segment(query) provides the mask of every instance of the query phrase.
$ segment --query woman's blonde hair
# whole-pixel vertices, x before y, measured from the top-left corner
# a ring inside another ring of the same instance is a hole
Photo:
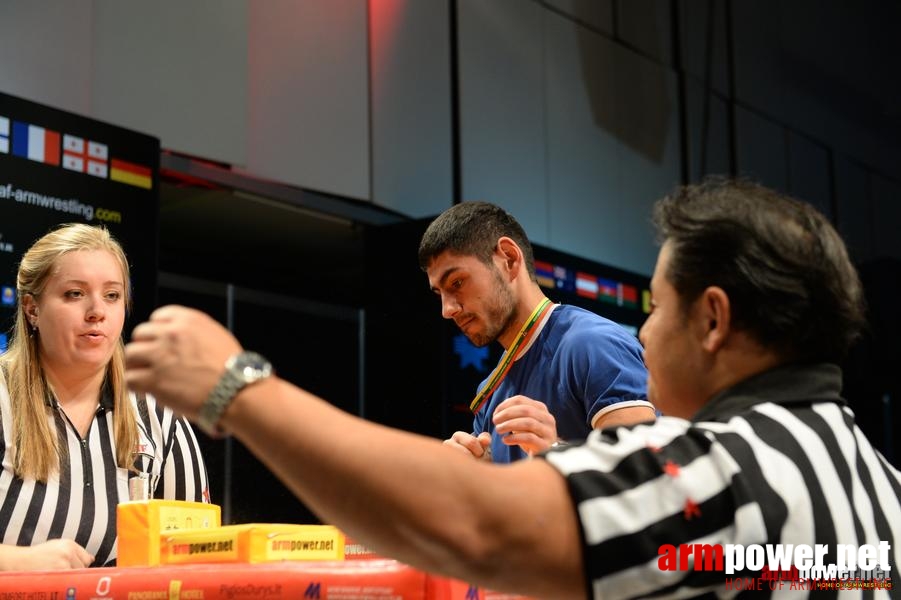
[[[70,252],[99,250],[111,252],[123,272],[125,309],[130,310],[131,304],[129,266],[123,249],[105,228],[79,224],[64,224],[37,240],[22,257],[17,274],[17,306],[14,324],[8,350],[0,358],[11,399],[14,448],[12,459],[16,475],[46,482],[48,477],[59,470],[60,449],[56,433],[50,426],[46,400],[51,395],[41,367],[37,336],[32,334],[22,299],[29,295],[36,299],[42,292],[53,274],[59,258]],[[122,468],[131,468],[133,451],[138,441],[137,424],[124,380],[124,346],[121,335],[106,370],[105,383],[112,392],[114,403],[114,428],[117,464]]]

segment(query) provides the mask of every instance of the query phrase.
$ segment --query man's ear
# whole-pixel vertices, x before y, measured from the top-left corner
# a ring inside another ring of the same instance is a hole
[[[515,275],[518,271],[523,261],[523,254],[517,243],[509,237],[504,236],[498,239],[496,253],[501,260],[505,271],[511,274]]]
[[[731,329],[731,306],[729,298],[725,291],[720,287],[710,286],[703,291],[697,303],[699,326],[702,331],[702,346],[709,352],[716,352],[726,343]]]

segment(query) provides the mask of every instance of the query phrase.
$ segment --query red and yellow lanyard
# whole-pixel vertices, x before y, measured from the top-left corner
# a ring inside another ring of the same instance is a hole
[[[487,383],[477,394],[471,403],[470,408],[473,413],[477,413],[483,405],[491,396],[505,377],[510,369],[519,350],[530,341],[534,334],[534,327],[550,309],[553,303],[545,297],[533,311],[522,327],[508,350],[491,375]]]

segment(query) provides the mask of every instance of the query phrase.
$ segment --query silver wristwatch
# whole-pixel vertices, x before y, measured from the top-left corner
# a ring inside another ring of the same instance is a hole
[[[268,377],[274,373],[271,363],[261,355],[251,351],[243,351],[230,357],[226,362],[224,372],[204,403],[201,408],[197,420],[197,424],[200,429],[212,437],[221,437],[224,432],[218,425],[223,414],[239,391],[245,387]]]

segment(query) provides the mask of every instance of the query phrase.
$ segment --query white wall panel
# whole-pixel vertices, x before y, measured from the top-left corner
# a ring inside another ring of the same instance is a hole
[[[551,246],[625,269],[650,274],[657,254],[648,220],[653,201],[678,182],[678,129],[675,80],[668,71],[601,36],[549,13],[546,18],[547,53],[549,221]]]
[[[869,174],[858,165],[841,156],[837,156],[834,162],[837,206],[836,222],[838,230],[847,244],[852,258],[858,263],[874,258],[874,214],[870,191]]]
[[[613,13],[613,0],[545,0],[545,4],[592,28],[596,29],[612,36],[614,32]]]
[[[453,178],[449,11],[448,0],[380,0],[370,5],[371,65],[372,170],[373,202],[414,217],[436,215],[452,204]]]
[[[0,91],[80,114],[89,115],[91,110],[91,89],[93,30],[93,1],[75,3],[64,0],[36,0],[24,2],[0,1]]]
[[[726,35],[726,3],[706,0],[681,0],[678,5],[682,67],[696,79],[702,82],[709,79],[709,85],[723,96],[727,95],[729,90],[728,67],[728,57]]]
[[[617,19],[617,38],[622,40],[629,46],[655,61],[671,67],[673,63],[672,40],[672,19],[671,2],[663,2],[659,0],[626,0],[618,2]]]
[[[796,133],[789,132],[788,137],[789,168],[788,177],[788,190],[790,194],[813,205],[831,220],[833,216],[832,199],[832,177],[829,153],[825,148]]]
[[[545,10],[536,3],[517,0],[459,0],[458,7],[460,94],[460,124],[462,195],[464,200],[482,200],[502,205],[518,219],[534,242],[548,243],[545,157],[546,147],[542,15]]]
[[[731,172],[730,157],[730,137],[728,121],[728,107],[725,101],[716,94],[708,93],[692,79],[686,79],[686,109],[689,161],[689,176],[692,181],[697,181],[706,175],[715,174],[727,175]]]
[[[752,179],[770,187],[783,191],[788,191],[788,158],[786,144],[786,133],[783,126],[746,109],[737,106],[735,113],[736,122],[737,166],[738,174]]]
[[[895,259],[901,259],[901,246],[899,242],[901,223],[901,182],[889,180],[874,173],[871,177],[871,189],[874,212],[874,256],[882,258],[887,257]]]
[[[244,0],[195,0],[191,2],[141,2],[134,0],[99,0],[95,2],[93,111],[95,117],[160,137],[162,147],[232,164],[245,164],[247,71],[246,4]]]
[[[247,136],[247,169],[253,174],[304,187],[359,199],[370,199],[367,4],[365,0],[271,0],[264,2],[248,2],[248,70],[246,92],[248,96]]]

